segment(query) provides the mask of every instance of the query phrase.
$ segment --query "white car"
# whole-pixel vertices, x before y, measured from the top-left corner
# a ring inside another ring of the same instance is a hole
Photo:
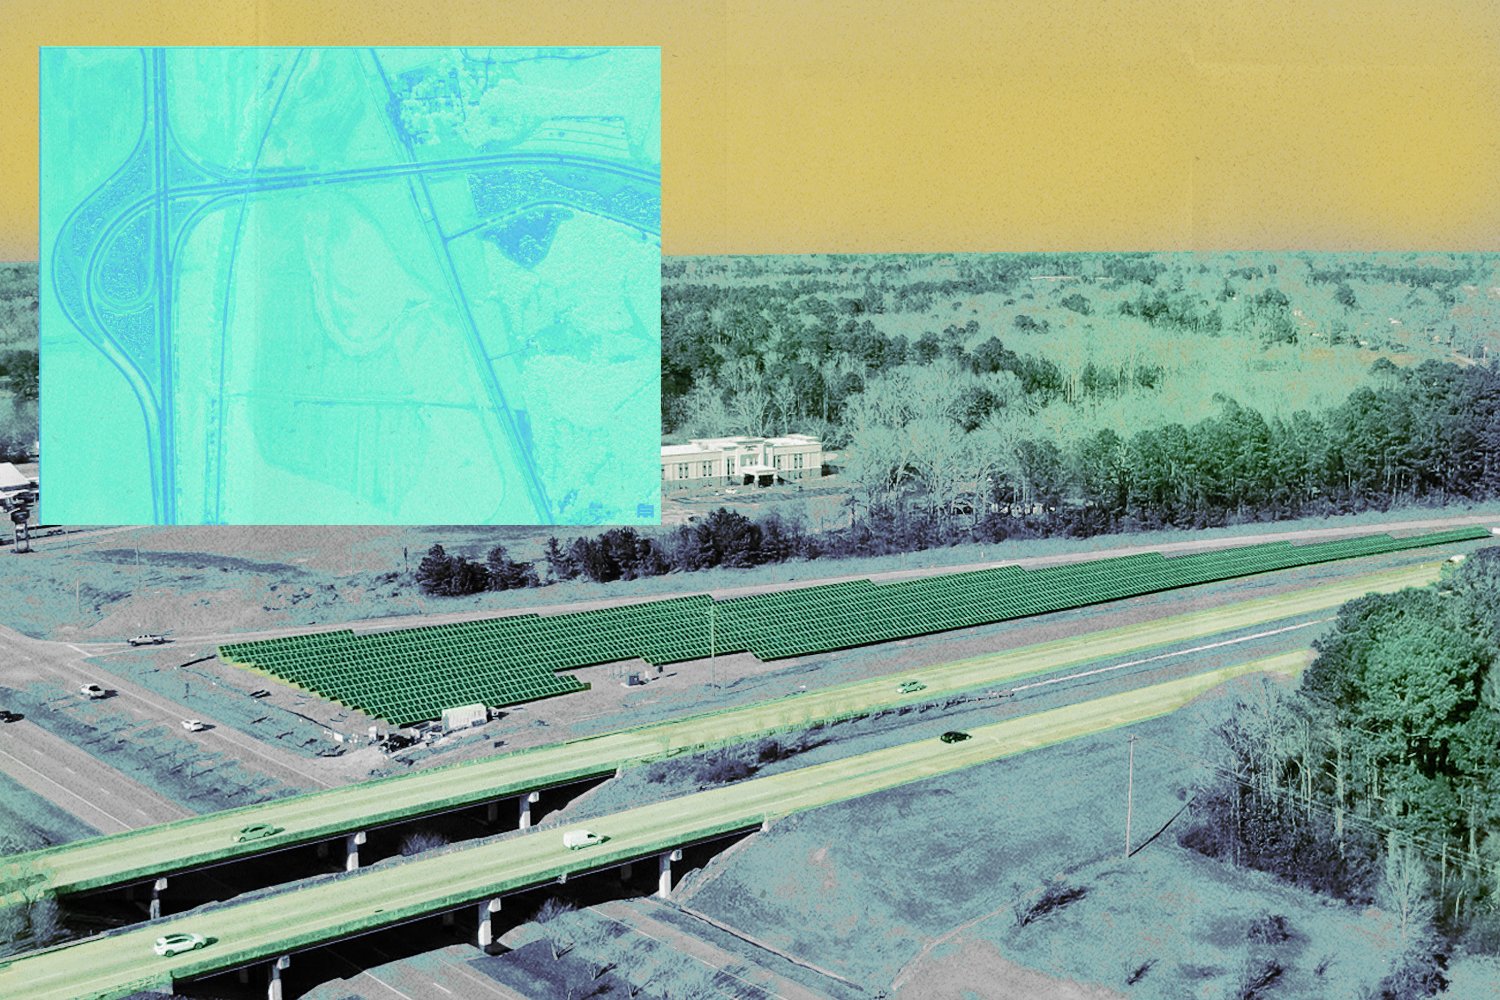
[[[183,729],[190,732],[201,732],[207,729],[207,725],[200,720],[194,719],[182,720],[181,724]]]
[[[157,938],[153,949],[156,955],[163,957],[168,957],[205,947],[208,943],[208,939],[199,934],[178,932],[170,934]]]
[[[109,692],[98,684],[90,683],[82,686],[79,690],[80,694],[92,699],[106,698]]]
[[[130,646],[156,645],[165,644],[168,640],[166,636],[161,634],[141,634],[128,639]]]

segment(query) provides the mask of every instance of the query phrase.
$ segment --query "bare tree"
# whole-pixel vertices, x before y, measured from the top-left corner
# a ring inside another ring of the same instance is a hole
[[[799,400],[796,387],[782,379],[771,386],[771,404],[775,411],[777,422],[775,430],[781,433],[789,433],[792,429],[793,419]]]
[[[915,420],[903,429],[903,435],[910,441],[909,452],[915,475],[925,488],[930,510],[948,512],[962,490],[962,483],[976,479],[972,450],[962,429],[952,421],[941,417],[926,417]]]
[[[1385,867],[1379,893],[1381,904],[1397,921],[1399,949],[1404,951],[1427,935],[1435,911],[1431,896],[1431,878],[1420,855],[1393,830],[1387,836]]]
[[[737,429],[748,435],[758,436],[764,433],[766,419],[771,403],[771,391],[765,380],[764,374],[754,357],[740,357],[720,370],[721,384],[728,393],[727,406],[728,412]]]
[[[731,416],[724,399],[724,392],[713,379],[706,379],[695,384],[682,401],[680,429],[688,435],[695,437],[720,435],[730,426]]]

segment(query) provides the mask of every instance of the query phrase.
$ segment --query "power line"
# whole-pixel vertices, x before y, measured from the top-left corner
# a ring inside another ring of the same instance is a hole
[[[1486,866],[1462,847],[1453,848],[1452,844],[1409,831],[1350,810],[1343,810],[1343,820],[1367,825],[1377,832],[1397,835],[1429,860],[1471,870],[1482,876],[1500,866]],[[1258,785],[1232,769],[1200,757],[1169,740],[1157,741],[1174,747],[1182,756],[1195,763],[1233,781],[1252,791],[1267,792],[1292,798],[1300,804],[1334,817],[1338,817],[1340,810],[1335,805],[1323,801],[1314,796],[1305,796],[1290,787],[1270,787]],[[1425,845],[1426,850],[1419,849],[1416,845]]]

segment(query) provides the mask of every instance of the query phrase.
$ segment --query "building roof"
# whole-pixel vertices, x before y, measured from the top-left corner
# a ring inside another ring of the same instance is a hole
[[[821,447],[818,438],[805,434],[791,434],[777,437],[734,436],[693,439],[687,444],[662,445],[662,457],[702,454],[753,449],[762,444],[769,444],[774,447],[785,447],[806,446]]]
[[[695,442],[690,444],[666,445],[661,446],[661,455],[665,457],[704,454],[716,450],[702,447],[699,443]]]
[[[26,488],[32,484],[30,478],[21,473],[13,463],[0,463],[0,490],[10,491]]]

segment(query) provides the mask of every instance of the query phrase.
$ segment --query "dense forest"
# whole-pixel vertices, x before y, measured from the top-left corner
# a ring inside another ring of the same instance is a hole
[[[1088,506],[1099,527],[1221,523],[1226,517],[1282,516],[1310,509],[1355,509],[1433,495],[1473,494],[1461,431],[1433,408],[1486,401],[1491,374],[1459,374],[1484,367],[1500,334],[1500,280],[1493,255],[948,255],[826,258],[692,258],[667,261],[663,288],[663,425],[668,436],[809,431],[840,451],[842,469],[872,507],[926,505],[933,512],[986,502],[1005,504],[1010,513]],[[1465,467],[1427,467],[1439,450]]]
[[[1471,555],[1449,578],[1430,588],[1367,596],[1343,606],[1330,633],[1316,643],[1318,655],[1294,693],[1265,682],[1254,696],[1242,699],[1212,737],[1213,770],[1191,800],[1192,823],[1179,839],[1189,847],[1355,903],[1377,903],[1395,923],[1399,948],[1379,995],[1396,998],[1429,996],[1443,986],[1446,955],[1458,944],[1475,953],[1500,954],[1500,677],[1500,550],[1488,548]]]
[[[38,317],[37,268],[35,264],[0,265],[0,461],[27,461],[37,439],[38,361]]]
[[[1219,415],[1187,427],[1171,424],[1124,438],[1102,430],[1063,451],[1048,441],[1022,441],[1013,449],[1020,462],[988,482],[988,505],[934,506],[923,491],[912,505],[896,502],[901,483],[887,479],[884,500],[850,510],[850,523],[830,531],[810,532],[798,520],[771,514],[756,520],[722,508],[694,523],[650,534],[623,527],[547,543],[542,567],[515,562],[500,548],[483,564],[437,551],[418,576],[430,594],[464,594],[581,578],[604,582],[719,566],[740,567],[798,559],[888,554],[954,544],[1054,535],[1089,536],[1103,532],[1168,526],[1191,527],[1380,509],[1403,503],[1500,498],[1500,373],[1494,367],[1429,361],[1405,371],[1383,360],[1375,362],[1375,381],[1325,413],[1270,418],[1226,400]],[[938,435],[908,459],[930,483],[938,470],[931,462],[946,440]],[[951,482],[976,466],[954,466],[943,473]],[[902,405],[921,405],[909,394]]]

